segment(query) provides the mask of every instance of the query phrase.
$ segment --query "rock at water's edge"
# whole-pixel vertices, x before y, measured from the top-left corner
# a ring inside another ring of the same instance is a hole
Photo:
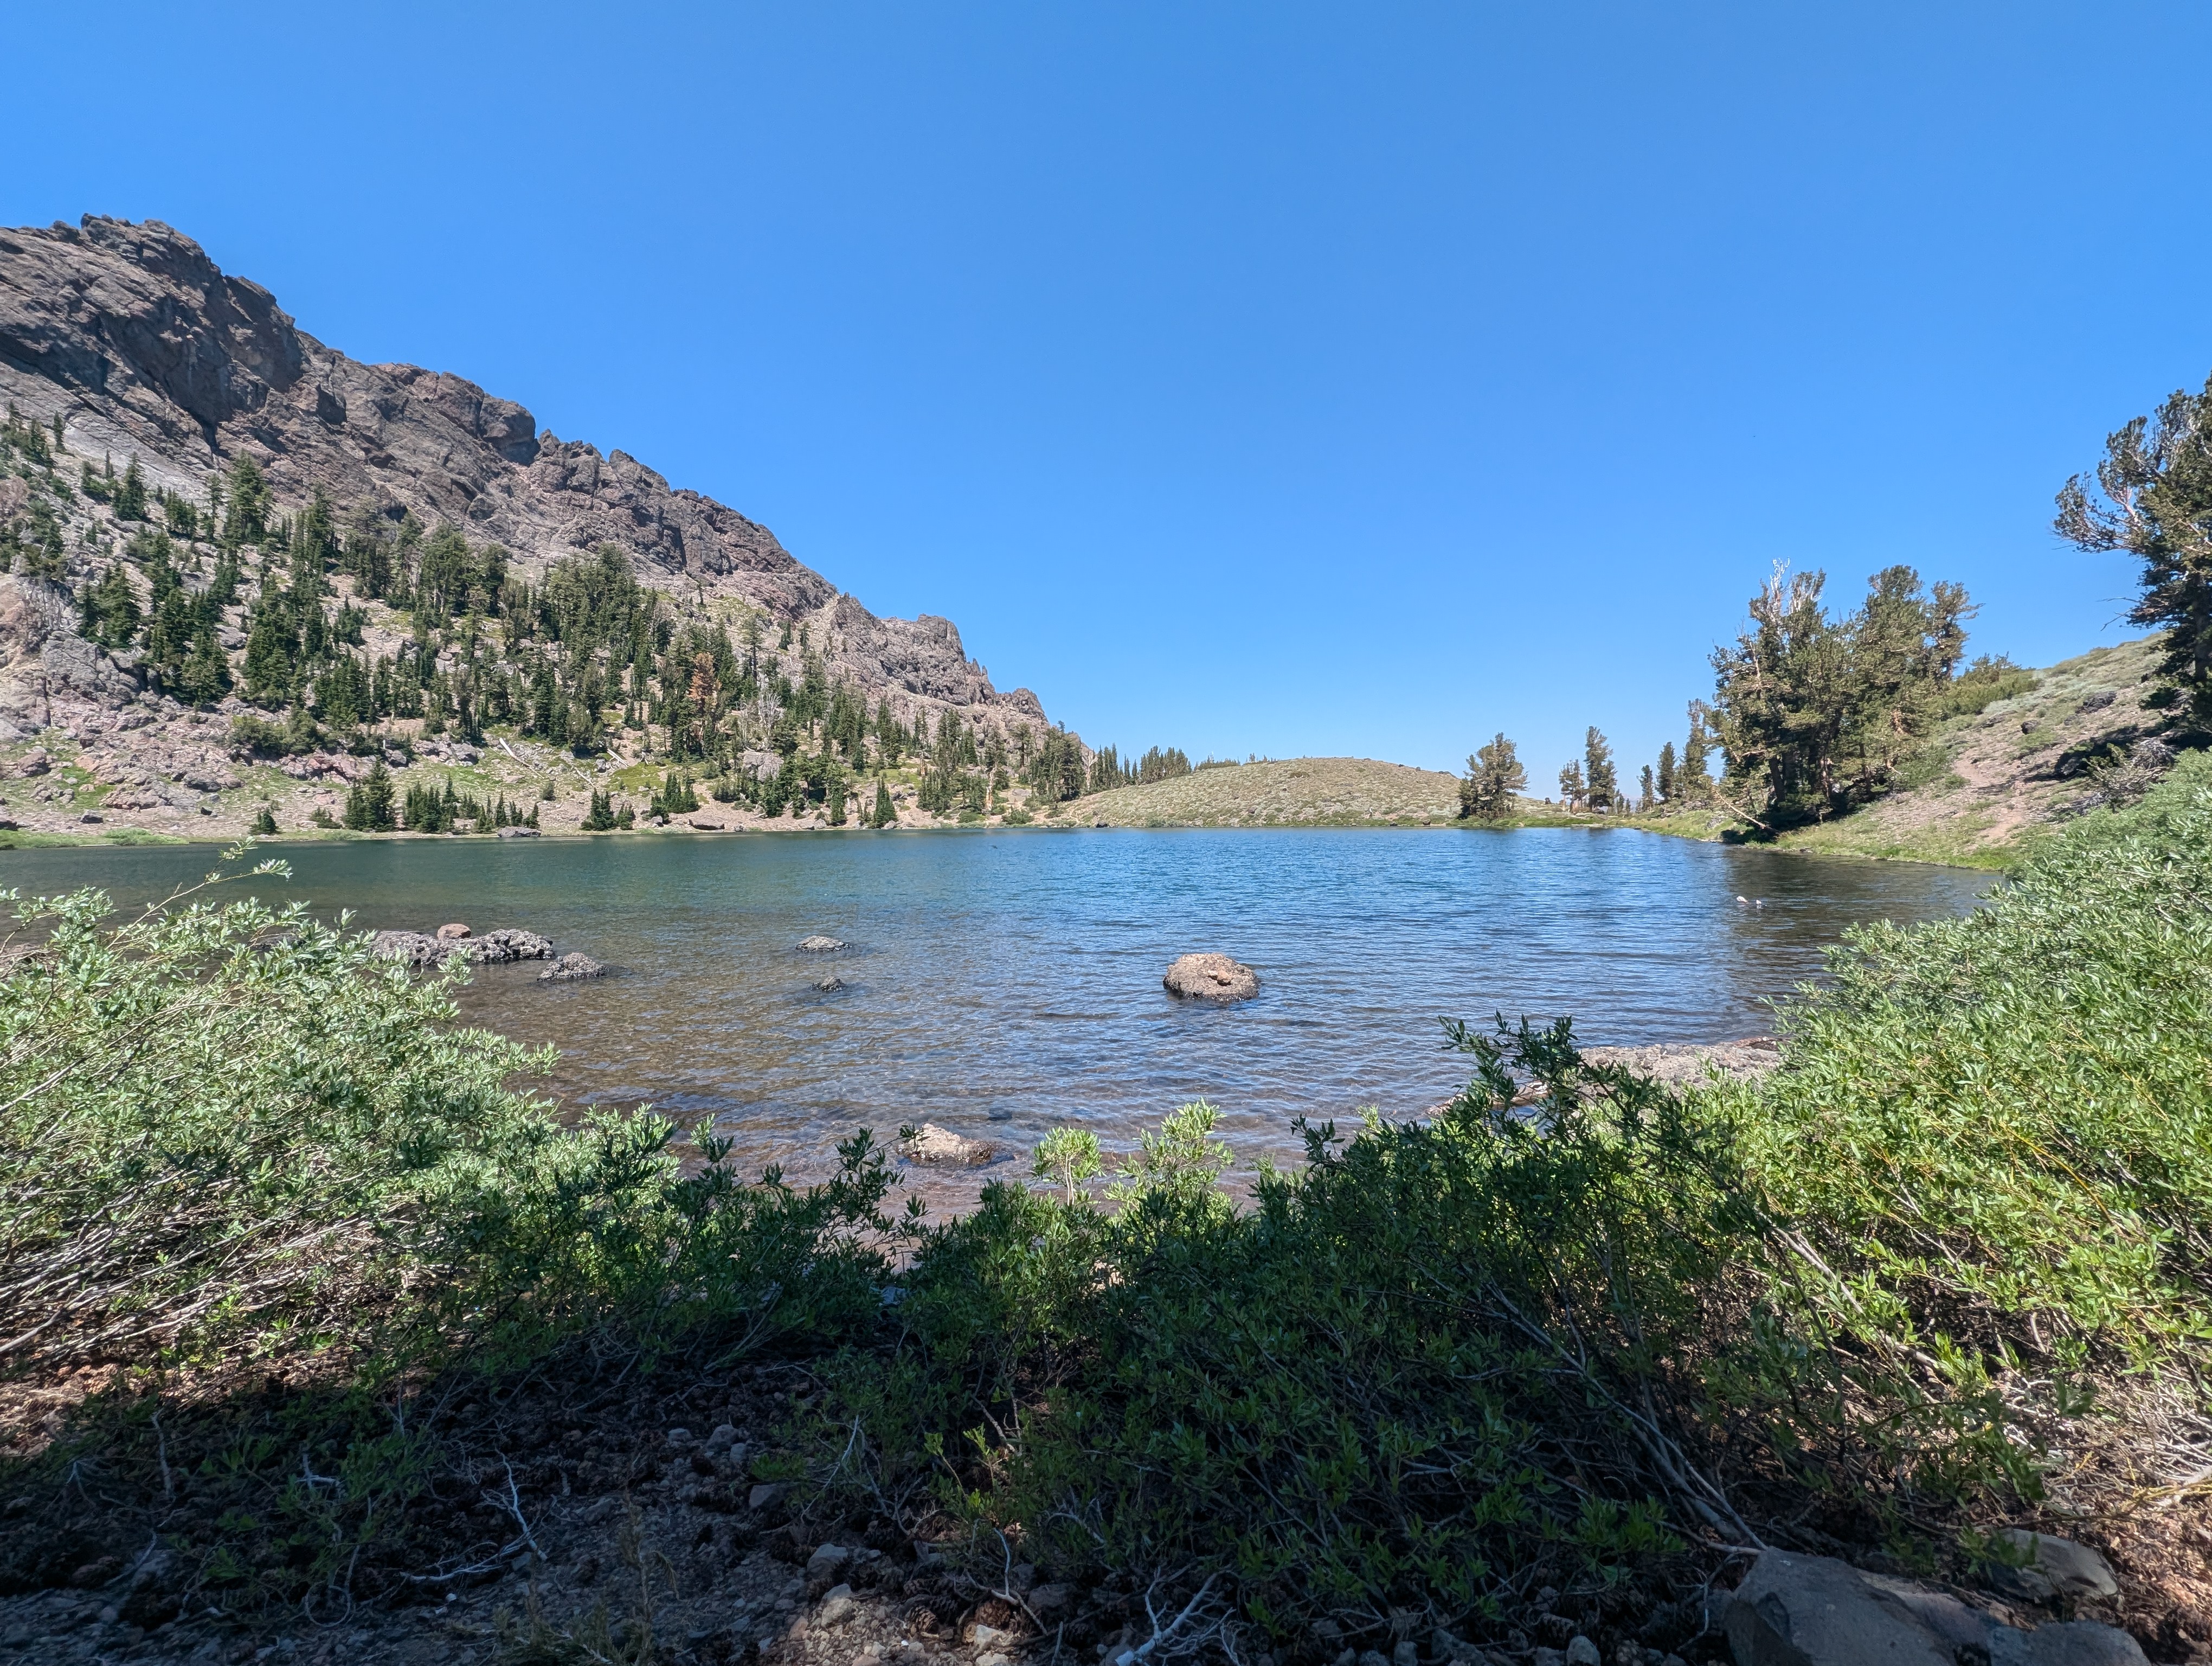
[[[1253,969],[1219,953],[1186,954],[1173,962],[1162,979],[1164,988],[1179,998],[1232,1002],[1251,998],[1257,991],[1260,981]]]
[[[989,1141],[971,1140],[933,1123],[925,1123],[901,1140],[901,1154],[916,1164],[939,1166],[981,1166],[1003,1155],[999,1146]]]
[[[386,930],[375,933],[372,948],[378,958],[401,959],[417,969],[440,965],[458,954],[479,964],[498,964],[526,959],[550,959],[556,952],[550,939],[527,930],[503,928],[477,935],[447,935],[454,927],[447,927],[436,935],[405,930]]]

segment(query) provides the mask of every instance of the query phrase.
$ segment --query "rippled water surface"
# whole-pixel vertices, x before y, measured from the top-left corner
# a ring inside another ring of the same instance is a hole
[[[464,999],[470,1018],[564,1052],[556,1090],[571,1097],[638,1101],[714,1115],[751,1158],[816,1172],[836,1137],[927,1120],[1018,1150],[1060,1122],[1083,1121],[1115,1146],[1183,1100],[1212,1099],[1239,1155],[1295,1152],[1291,1118],[1346,1118],[1364,1104],[1407,1115],[1449,1094],[1467,1073],[1439,1047],[1438,1017],[1571,1013],[1587,1043],[1719,1040],[1765,1031],[1771,1001],[1820,970],[1821,953],[1852,923],[1946,915],[1970,908],[1991,879],[1968,871],[1782,856],[1616,830],[1331,830],[1018,832],[370,843],[281,846],[296,876],[273,891],[374,927],[526,926],[617,969],[593,984],[538,985],[534,965],[484,969]],[[166,848],[0,851],[0,884],[44,892],[95,883],[133,901],[204,873],[210,848]],[[1182,1005],[1159,986],[1168,960],[1192,950],[1223,950],[1259,969],[1261,996],[1232,1009]],[[793,945],[817,932],[848,942],[836,956],[804,955]],[[825,995],[811,986],[830,970],[848,987]]]

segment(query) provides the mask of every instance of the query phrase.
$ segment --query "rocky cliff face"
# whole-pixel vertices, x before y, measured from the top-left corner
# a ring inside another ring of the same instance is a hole
[[[953,708],[980,731],[1045,727],[1043,709],[1030,690],[998,691],[948,620],[879,618],[793,557],[768,529],[698,492],[678,489],[629,455],[541,432],[530,411],[456,376],[404,365],[362,365],[301,331],[265,289],[220,271],[195,242],[163,224],[87,216],[79,227],[0,230],[0,395],[42,423],[60,416],[70,459],[137,457],[150,483],[200,497],[209,475],[246,454],[262,465],[281,507],[295,508],[319,489],[345,513],[365,504],[392,520],[409,512],[427,526],[451,520],[477,542],[502,544],[532,578],[556,558],[613,544],[629,554],[638,578],[697,607],[733,598],[806,632],[832,675],[873,702],[887,696],[905,721]],[[76,639],[66,605],[21,582],[0,599],[0,719],[21,730],[64,690],[64,708],[112,703],[130,674]],[[71,524],[73,566],[85,528]]]

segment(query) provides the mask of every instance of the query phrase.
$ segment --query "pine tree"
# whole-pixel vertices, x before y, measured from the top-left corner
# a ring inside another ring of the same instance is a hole
[[[1490,821],[1502,820],[1511,813],[1513,796],[1527,785],[1526,768],[1519,762],[1515,744],[1501,733],[1468,758],[1468,774],[1460,783],[1460,816]]]
[[[259,544],[264,539],[270,498],[264,476],[251,456],[240,455],[230,470],[228,484],[228,511],[222,521],[222,541],[234,549],[243,544]]]
[[[2159,706],[2181,708],[2198,728],[2212,728],[2212,546],[2203,532],[2212,511],[2212,380],[2200,394],[2176,391],[2151,417],[2138,416],[2107,438],[2106,458],[2096,467],[2094,487],[2081,474],[2069,479],[2057,495],[2055,528],[2084,550],[2126,550],[2142,563],[2140,597],[2128,616],[2131,623],[2160,630],[2160,688],[2150,698]]]
[[[1762,826],[1777,827],[1835,814],[1886,789],[1923,735],[1941,715],[1943,697],[1965,650],[1964,621],[1972,611],[1962,587],[1941,582],[1925,590],[1911,569],[1895,565],[1872,575],[1865,604],[1852,614],[1832,618],[1822,605],[1823,575],[1777,573],[1750,605],[1750,624],[1734,644],[1715,650],[1716,694],[1710,712],[1727,755],[1731,801]]]
[[[1703,702],[1693,700],[1688,703],[1688,733],[1676,773],[1680,797],[1684,802],[1702,803],[1710,798],[1713,785],[1707,763],[1711,744],[1706,723],[1707,709]]]
[[[213,705],[229,691],[232,683],[228,660],[210,625],[202,622],[193,635],[191,649],[184,662],[178,680],[178,693],[185,702],[202,707]]]
[[[143,475],[137,459],[134,454],[123,477],[116,487],[112,501],[112,511],[117,519],[137,521],[147,520],[148,495]]]
[[[1638,813],[1647,813],[1652,810],[1656,801],[1654,767],[1649,763],[1642,767],[1641,794],[1638,806]]]
[[[608,793],[596,790],[591,793],[588,810],[580,824],[580,830],[593,832],[612,830],[617,824]]]
[[[137,639],[143,617],[122,562],[113,562],[98,582],[88,587],[82,602],[82,635],[112,649],[127,647]]]
[[[1675,754],[1674,744],[1670,740],[1663,744],[1659,755],[1656,775],[1656,790],[1659,800],[1663,802],[1673,802],[1676,790],[1675,769]]]
[[[370,774],[349,792],[343,818],[343,826],[356,831],[391,831],[396,829],[394,794],[391,776],[380,759],[373,765]]]
[[[1589,806],[1593,812],[1610,812],[1618,809],[1618,783],[1611,749],[1604,735],[1593,725],[1586,732],[1584,781]]]
[[[870,825],[879,829],[893,825],[896,819],[896,811],[884,781],[880,776],[878,780]]]
[[[1569,763],[1559,771],[1559,781],[1564,804],[1571,812],[1581,808],[1586,793],[1586,785],[1581,761],[1577,760]]]
[[[251,830],[258,836],[273,836],[280,831],[274,816],[273,805],[264,801],[259,808]]]

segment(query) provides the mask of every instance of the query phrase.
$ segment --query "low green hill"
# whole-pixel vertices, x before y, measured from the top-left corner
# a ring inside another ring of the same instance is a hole
[[[1091,794],[1056,807],[1049,820],[1115,826],[1415,825],[1450,824],[1457,813],[1457,780],[1452,775],[1364,758],[1316,757],[1212,767],[1170,780]]]

